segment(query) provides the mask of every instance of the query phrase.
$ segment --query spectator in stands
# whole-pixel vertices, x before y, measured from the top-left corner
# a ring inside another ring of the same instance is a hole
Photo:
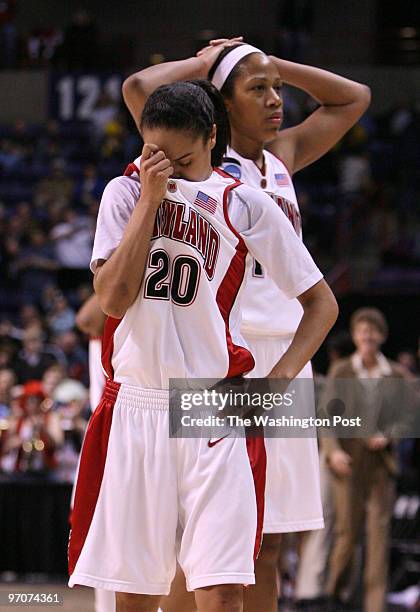
[[[50,237],[54,245],[56,257],[62,268],[60,274],[60,284],[62,289],[70,289],[86,281],[91,279],[89,268],[93,240],[94,226],[90,217],[80,216],[71,208],[66,208],[63,212],[61,221],[52,228]]]
[[[0,419],[9,414],[10,410],[10,406],[12,398],[12,390],[16,383],[16,376],[13,370],[5,368],[6,369],[0,369]]]
[[[38,328],[29,327],[24,331],[23,338],[23,347],[19,352],[14,366],[18,381],[21,384],[31,380],[40,380],[48,367],[57,362],[57,358],[50,350],[46,348],[42,337],[42,333]]]
[[[88,391],[80,382],[68,379],[63,381],[56,389],[54,396],[57,406],[56,410],[60,417],[61,425],[64,435],[64,442],[57,456],[58,466],[57,477],[63,481],[73,483],[76,474],[78,459],[82,444],[83,438],[87,424],[87,419],[84,414],[87,410]]]
[[[74,182],[65,172],[66,164],[64,159],[56,158],[51,161],[50,167],[50,171],[47,177],[41,179],[35,188],[34,197],[35,204],[39,209],[44,209],[51,205],[57,208],[62,209],[70,204],[72,199],[74,187]]]
[[[23,336],[23,329],[30,327],[37,327],[42,330],[43,326],[43,323],[41,315],[39,310],[37,306],[32,303],[22,303],[19,313],[19,317],[21,325],[22,330],[21,339]]]
[[[367,134],[360,124],[356,124],[347,135],[344,143],[344,147],[339,166],[339,187],[340,191],[343,195],[347,195],[357,193],[366,188],[369,184],[371,175],[370,162],[369,156],[367,150]]]
[[[335,528],[335,539],[331,555],[326,590],[334,600],[333,606],[339,607],[340,591],[350,565],[366,519],[367,552],[364,575],[364,610],[371,612],[382,612],[385,608],[385,599],[387,579],[389,531],[395,494],[395,477],[398,469],[392,440],[377,427],[377,433],[368,432],[366,438],[337,438],[333,435],[322,437],[321,441],[327,462],[332,472],[336,519]],[[379,380],[389,377],[402,379],[393,362],[389,361],[379,350],[388,335],[387,323],[383,314],[375,308],[362,308],[353,313],[350,324],[352,337],[356,350],[350,357],[340,360],[330,369],[322,401],[327,410],[332,400],[343,398],[347,416],[363,415],[366,433],[366,418],[377,413],[377,407],[382,406],[384,390]],[[349,379],[355,381],[343,387],[339,379]]]
[[[50,330],[54,334],[60,334],[72,330],[75,324],[75,312],[70,307],[67,300],[63,294],[60,293],[55,296],[47,319]]]
[[[15,324],[8,318],[3,319],[0,324],[0,336],[4,336],[19,343],[23,340],[25,329],[38,330],[42,337],[44,334],[44,324],[40,314],[36,306],[30,303],[23,303],[19,312],[19,323]]]
[[[98,174],[97,167],[93,164],[87,164],[83,169],[83,174],[76,186],[74,196],[78,203],[83,205],[84,207],[88,208],[92,201],[100,199],[105,186],[105,181]]]
[[[47,368],[44,373],[42,379],[42,388],[43,392],[47,398],[51,399],[54,397],[54,393],[58,385],[63,381],[65,377],[66,371],[62,364],[56,363]]]
[[[111,97],[107,92],[103,91],[99,97],[94,109],[91,114],[92,134],[94,142],[97,146],[100,144],[105,134],[106,127],[117,118],[119,106]]]
[[[14,171],[18,169],[22,162],[24,158],[24,153],[23,149],[20,145],[13,143],[9,138],[4,138],[0,140],[0,169],[5,173],[9,173]]]
[[[31,301],[39,303],[43,291],[46,286],[56,282],[56,272],[59,266],[54,257],[54,250],[47,240],[47,234],[39,228],[32,231],[29,235],[29,244],[21,248],[14,265],[14,270],[17,275],[19,280],[22,299],[26,302]]]
[[[63,353],[65,360],[67,373],[69,377],[80,381],[87,386],[88,382],[88,366],[87,351],[82,345],[77,334],[73,331],[67,331],[55,337],[55,343]]]
[[[0,369],[12,369],[14,362],[14,356],[16,351],[14,345],[10,340],[6,339],[0,339]]]
[[[59,416],[44,405],[45,398],[40,381],[35,380],[26,382],[23,389],[23,394],[20,399],[21,414],[15,414],[10,418],[8,430],[2,445],[2,469],[9,473],[22,473],[47,476],[53,472],[57,465],[56,452],[63,442],[63,435]]]
[[[37,168],[41,168],[41,165],[50,163],[52,159],[60,158],[59,157],[62,151],[62,140],[60,136],[60,130],[58,122],[54,119],[50,119],[45,123],[45,128],[38,137],[35,145],[33,163]]]
[[[401,374],[407,379],[411,379],[418,378],[420,374],[417,364],[416,357],[414,352],[409,350],[403,350],[398,353],[396,361],[400,369]]]

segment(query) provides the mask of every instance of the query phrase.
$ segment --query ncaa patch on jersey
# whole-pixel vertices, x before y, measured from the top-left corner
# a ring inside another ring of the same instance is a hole
[[[167,187],[167,188],[170,193],[173,193],[177,191],[177,186],[175,182],[173,181],[169,181]]]
[[[241,170],[240,166],[232,163],[226,163],[228,164],[223,164],[223,170],[229,174],[233,177],[237,179],[241,179]]]

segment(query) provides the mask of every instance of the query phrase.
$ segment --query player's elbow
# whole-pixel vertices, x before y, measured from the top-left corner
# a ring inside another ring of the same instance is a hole
[[[371,91],[370,87],[364,84],[359,84],[358,92],[357,97],[358,102],[363,112],[370,106],[371,100]]]
[[[139,124],[141,112],[140,111],[147,96],[141,77],[135,74],[126,78],[122,85],[122,92],[123,98],[137,126]]]
[[[108,316],[117,319],[122,319],[124,316],[128,308],[122,301],[117,301],[114,299],[106,297],[101,298],[103,299],[99,299],[100,306],[102,311]]]
[[[328,303],[327,309],[328,317],[328,321],[329,329],[331,329],[334,325],[337,320],[339,313],[339,307],[336,299],[331,290],[329,290],[329,295],[327,299]]]
[[[132,94],[132,92],[136,91],[140,86],[141,80],[137,75],[130,75],[130,76],[126,78],[123,82],[122,87],[122,92],[125,100],[126,96]]]
[[[99,273],[96,273],[94,279],[94,287],[100,308],[104,314],[112,318],[121,319],[125,314],[128,308],[134,300],[130,298],[128,287],[125,283],[114,282],[108,277],[99,276]]]
[[[332,328],[338,318],[339,308],[335,297],[329,286],[325,280],[321,280],[298,298],[304,310],[314,316],[325,329],[326,333]]]
[[[318,284],[319,288],[318,298],[319,302],[319,306],[321,309],[325,319],[326,328],[327,327],[329,331],[333,326],[338,318],[339,310],[338,304],[336,299],[331,289],[325,280]]]

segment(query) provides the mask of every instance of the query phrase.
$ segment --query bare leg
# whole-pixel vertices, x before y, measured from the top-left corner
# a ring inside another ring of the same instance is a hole
[[[157,612],[160,600],[161,600],[162,595],[149,595],[126,593],[121,593],[119,592],[115,594],[116,596],[116,612]]]
[[[196,607],[194,593],[187,591],[186,586],[185,578],[181,568],[178,565],[176,574],[171,586],[170,594],[162,599],[161,608],[164,612],[196,612]]]
[[[246,589],[244,600],[244,612],[277,612],[278,606],[277,602],[278,598],[277,585],[277,573],[278,561],[281,549],[281,534],[264,534],[263,542],[260,553],[255,565],[256,584]]]
[[[243,585],[231,584],[227,584],[225,585],[218,585],[195,590],[195,596],[197,607],[199,612],[243,612]]]

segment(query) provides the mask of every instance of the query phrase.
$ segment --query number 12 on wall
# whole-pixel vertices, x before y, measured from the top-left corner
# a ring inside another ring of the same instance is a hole
[[[56,74],[52,76],[52,81],[50,89],[51,93],[51,102],[50,100],[51,113],[53,117],[62,121],[77,120],[89,120],[101,94],[105,91],[113,101],[119,102],[121,94],[122,75],[109,75],[91,74],[87,75],[65,74],[58,75]]]

